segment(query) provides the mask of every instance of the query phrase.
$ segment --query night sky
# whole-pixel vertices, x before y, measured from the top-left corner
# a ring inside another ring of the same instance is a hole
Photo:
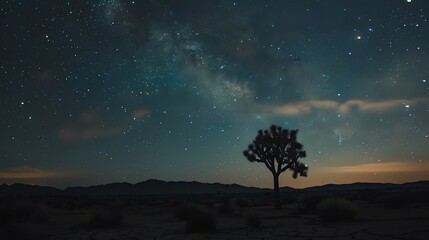
[[[290,171],[282,174],[281,185],[304,187],[329,183],[372,182],[403,182],[429,179],[429,0],[368,0],[210,1],[133,1],[117,0],[85,1],[1,1],[0,5],[0,110],[0,182],[10,183],[17,182],[58,186],[91,185],[125,181],[134,183],[152,178],[171,181],[189,181],[235,183],[249,186],[272,187],[272,176],[262,163],[249,163],[242,153],[260,129],[266,129],[274,123],[289,129],[299,129],[298,140],[307,152],[307,158],[301,160],[309,166],[308,178],[292,179]]]

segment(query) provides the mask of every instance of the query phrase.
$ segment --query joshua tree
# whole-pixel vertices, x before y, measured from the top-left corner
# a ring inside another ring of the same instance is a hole
[[[269,130],[264,130],[266,131],[259,130],[257,136],[243,153],[246,158],[251,162],[263,162],[273,175],[274,181],[274,188],[275,208],[281,208],[281,205],[279,197],[279,177],[281,173],[289,169],[293,172],[292,177],[296,178],[299,176],[307,176],[308,169],[307,165],[304,164],[298,159],[306,157],[306,153],[303,149],[303,145],[297,142],[297,136],[298,130],[288,130],[276,125],[272,125]]]

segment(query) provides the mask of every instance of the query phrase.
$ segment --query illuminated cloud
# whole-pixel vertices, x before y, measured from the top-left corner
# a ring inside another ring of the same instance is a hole
[[[315,110],[332,110],[340,113],[345,114],[349,112],[353,109],[363,112],[380,111],[385,111],[396,108],[401,107],[409,107],[416,104],[429,103],[429,98],[417,98],[413,99],[395,99],[376,101],[371,101],[356,99],[349,100],[343,103],[331,100],[311,100],[291,103],[279,106],[272,107],[272,111],[274,114],[286,116],[299,116],[310,113]]]
[[[338,107],[338,103],[336,101],[330,100],[308,100],[310,101],[305,101],[292,103],[276,107],[274,107],[274,113],[277,114],[287,116],[296,116],[306,114],[316,109],[328,109],[330,110],[335,109]]]
[[[323,171],[334,173],[402,173],[425,172],[429,172],[429,164],[416,163],[394,162],[388,163],[378,163],[364,164],[347,166],[329,167],[322,168]]]
[[[106,120],[101,117],[94,111],[84,111],[79,114],[74,118],[72,122],[68,122],[65,127],[60,130],[59,135],[60,139],[65,141],[84,140],[88,140],[95,137],[102,137],[111,135],[118,134],[122,131],[122,128],[118,126],[115,126]]]
[[[139,108],[141,109],[137,109],[132,112],[132,115],[133,119],[139,119],[143,117],[149,113],[149,111],[145,109]]]
[[[340,105],[338,111],[342,113],[348,113],[351,109],[356,108],[361,111],[384,111],[399,107],[408,106],[415,104],[424,103],[429,102],[429,98],[417,98],[415,99],[394,99],[378,101],[374,101],[354,100],[350,100]]]
[[[61,177],[67,175],[63,172],[54,170],[50,170],[42,169],[24,165],[25,166],[20,166],[13,168],[6,168],[0,169],[0,179],[6,180],[9,179],[33,179],[48,178],[52,178]]]
[[[106,128],[100,127],[86,127],[82,128],[70,128],[62,129],[60,132],[60,137],[61,139],[66,141],[81,140],[87,140],[96,137],[101,137],[113,135],[117,134],[121,132],[121,128],[119,127]]]
[[[91,123],[97,120],[98,117],[96,112],[94,111],[85,111],[81,113],[80,113],[78,117],[78,121],[85,123]]]

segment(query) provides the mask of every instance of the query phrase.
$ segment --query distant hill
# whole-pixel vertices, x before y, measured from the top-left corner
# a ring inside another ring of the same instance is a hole
[[[197,182],[171,181],[164,181],[152,179],[134,184],[126,183],[115,183],[86,187],[70,187],[63,190],[52,187],[39,186],[35,185],[16,184],[8,185],[6,184],[0,185],[0,196],[118,196],[137,195],[194,194],[249,193],[271,193],[272,189],[264,188],[248,187],[236,184],[204,183]],[[281,192],[304,191],[345,191],[369,189],[376,190],[424,189],[429,189],[429,181],[414,182],[401,184],[379,183],[363,183],[341,184],[330,184],[300,189],[296,189],[288,187],[279,188]]]
[[[195,182],[186,182],[182,181],[174,182],[170,182],[152,179],[134,184],[124,182],[122,183],[113,183],[102,185],[83,187],[69,187],[63,190],[52,187],[44,187],[32,185],[18,184],[7,185],[7,184],[0,185],[0,196],[51,196],[55,195],[62,196],[115,196],[138,195],[184,194],[198,194],[247,193],[270,192],[272,190],[253,187],[248,187],[236,184],[205,183]]]
[[[360,182],[348,184],[330,184],[319,186],[309,187],[301,190],[308,191],[343,191],[362,190],[366,189],[371,190],[389,190],[412,189],[429,189],[429,181],[421,181],[417,182],[413,182],[401,184],[383,183],[360,183]]]
[[[171,194],[190,194],[237,193],[251,193],[269,191],[269,189],[264,189],[253,187],[247,187],[235,184],[206,183],[194,182],[186,182],[182,181],[174,182],[173,181],[169,182],[152,179],[134,184],[126,183],[116,183],[87,187],[70,187],[62,191],[66,195],[89,195],[87,196],[96,195],[148,195]]]
[[[31,185],[17,183],[15,184],[10,185],[4,184],[0,185],[0,196],[12,196],[10,195],[17,196],[47,196],[58,195],[62,194],[62,190],[52,187],[43,186]]]

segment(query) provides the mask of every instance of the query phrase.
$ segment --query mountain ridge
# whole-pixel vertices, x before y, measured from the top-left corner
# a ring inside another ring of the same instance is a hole
[[[162,195],[185,194],[220,194],[243,193],[271,193],[273,189],[267,188],[250,187],[237,184],[207,183],[203,183],[195,181],[166,181],[154,179],[148,179],[148,180],[140,182],[134,184],[126,182],[117,182],[85,187],[76,186],[63,189],[47,186],[30,185],[19,183],[15,183],[10,185],[4,184],[0,185],[0,196],[118,196],[141,195]],[[408,182],[400,184],[388,183],[372,183],[360,182],[344,184],[328,184],[298,189],[285,186],[280,188],[280,192],[307,191],[347,191],[368,189],[371,190],[389,190],[412,189],[429,189],[429,181],[419,181],[415,182]]]

